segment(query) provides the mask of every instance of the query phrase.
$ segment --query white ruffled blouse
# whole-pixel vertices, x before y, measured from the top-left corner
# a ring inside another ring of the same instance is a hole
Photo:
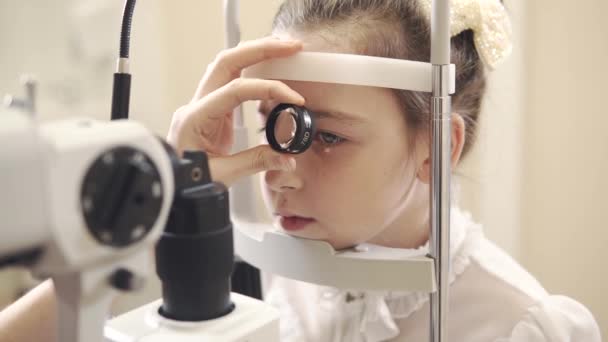
[[[472,221],[470,214],[453,207],[451,222],[451,257],[448,337],[449,341],[486,342],[532,341],[571,342],[601,342],[598,326],[590,312],[581,304],[567,297],[548,294],[544,288],[513,259],[484,237],[481,226]],[[328,342],[429,341],[429,313],[428,294],[416,292],[383,292],[343,290],[292,280],[271,275],[265,296],[267,302],[277,307],[281,315],[281,342]]]

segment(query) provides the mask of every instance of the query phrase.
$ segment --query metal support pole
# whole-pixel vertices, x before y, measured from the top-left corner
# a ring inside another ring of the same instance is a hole
[[[430,192],[431,223],[430,248],[430,256],[435,260],[435,273],[437,285],[437,291],[430,294],[430,342],[447,342],[447,326],[449,287],[450,256],[449,252],[450,226],[451,138],[451,99],[449,92],[450,76],[449,72],[450,56],[450,11],[449,0],[433,0],[432,5],[431,30],[431,62],[433,66],[432,106],[431,129],[431,162],[432,174]]]

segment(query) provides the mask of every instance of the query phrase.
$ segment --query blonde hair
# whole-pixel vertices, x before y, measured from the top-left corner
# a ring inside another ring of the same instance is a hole
[[[347,37],[349,45],[356,54],[430,62],[430,19],[425,17],[416,0],[286,0],[280,7],[273,21],[273,31],[314,33],[331,43],[339,43]],[[474,140],[481,105],[486,86],[484,67],[474,46],[472,30],[466,30],[452,38],[451,62],[456,65],[456,92],[452,99],[453,110],[462,116],[466,124],[466,135],[463,156],[469,151]],[[411,91],[394,90],[402,106],[407,125],[416,132],[428,128],[431,94]]]

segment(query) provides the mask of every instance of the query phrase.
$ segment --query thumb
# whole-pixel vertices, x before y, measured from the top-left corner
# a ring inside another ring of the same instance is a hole
[[[262,171],[273,170],[291,171],[295,170],[296,164],[294,158],[288,155],[274,151],[269,145],[260,145],[253,148],[228,156],[224,156],[211,158],[209,162],[211,175],[214,181],[222,182],[228,187],[243,177],[249,176]]]

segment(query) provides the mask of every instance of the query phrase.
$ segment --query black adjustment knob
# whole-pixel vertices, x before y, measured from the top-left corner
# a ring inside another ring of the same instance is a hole
[[[145,153],[129,147],[118,147],[105,152],[96,159],[87,172],[81,191],[81,205],[85,220],[92,235],[99,241],[104,244],[116,247],[124,247],[142,239],[153,227],[158,217],[163,198],[162,185],[159,173],[156,167]]]
[[[223,184],[215,182],[201,184],[206,176],[202,177],[200,182],[192,182],[191,172],[180,172],[187,180],[178,184],[192,184],[175,193],[170,215],[163,233],[156,246],[156,270],[162,284],[163,303],[159,311],[162,316],[178,321],[200,321],[218,318],[230,313],[235,307],[230,297],[230,278],[234,263],[234,252],[232,228],[229,210],[229,192]],[[194,170],[198,168],[208,175],[208,167],[205,155],[191,154],[186,155],[192,159],[192,164],[183,163],[183,170]]]
[[[109,281],[112,287],[122,291],[133,291],[141,289],[143,287],[144,283],[143,277],[137,276],[132,272],[124,268],[120,268],[113,272],[110,277]]]

